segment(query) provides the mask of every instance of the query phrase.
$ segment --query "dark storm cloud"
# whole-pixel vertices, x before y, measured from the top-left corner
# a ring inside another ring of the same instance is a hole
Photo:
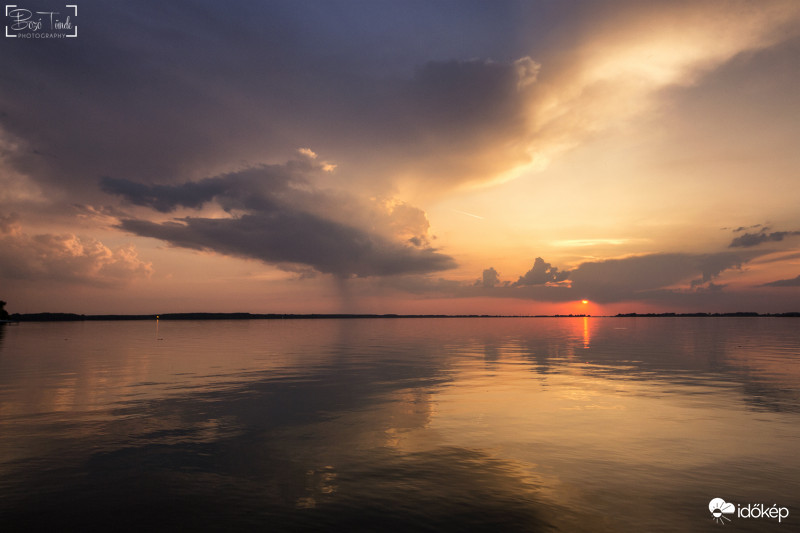
[[[126,3],[88,2],[81,5],[81,38],[52,43],[6,38],[0,60],[0,132],[14,141],[7,161],[40,183],[86,198],[80,186],[106,175],[153,183],[191,179],[240,165],[244,161],[261,161],[281,157],[302,145],[357,163],[365,181],[388,187],[387,169],[425,174],[425,178],[460,181],[479,178],[481,172],[497,170],[492,154],[508,155],[517,162],[526,155],[512,140],[523,134],[518,80],[535,77],[536,66],[502,50],[491,37],[514,21],[507,5],[488,8],[480,3],[461,3],[457,11],[425,2],[401,8],[391,3],[305,2],[175,2]],[[488,53],[504,60],[470,60]],[[428,32],[409,40],[407,29]]]
[[[764,228],[760,233],[746,233],[733,239],[728,247],[751,247],[756,246],[765,242],[780,242],[786,237],[791,236],[800,235],[800,231],[788,231],[768,232],[768,228]]]
[[[762,286],[767,287],[800,287],[800,274],[797,277],[789,279],[778,280],[771,282],[763,284]]]
[[[213,199],[219,192],[220,179],[208,179],[195,183],[190,182],[177,187],[160,185],[151,186],[122,179],[105,177],[100,180],[101,191],[121,196],[128,202],[135,205],[151,207],[156,210],[164,213],[172,211],[179,207],[198,208]]]
[[[406,204],[392,205],[363,203],[354,198],[315,189],[303,177],[306,173],[323,168],[308,158],[281,165],[265,165],[181,185],[145,185],[122,179],[103,178],[101,186],[105,192],[121,196],[130,203],[168,213],[180,207],[199,208],[212,201],[232,215],[224,218],[188,217],[162,223],[130,218],[122,219],[118,228],[138,235],[163,240],[174,246],[215,252],[280,265],[307,265],[320,272],[344,277],[378,276],[427,273],[455,267],[454,259],[427,246],[428,223],[423,211]]]
[[[119,227],[124,230],[142,236],[160,239],[174,246],[200,250],[209,250],[228,255],[259,260],[272,264],[295,263],[308,265],[320,272],[344,276],[379,276],[430,272],[452,268],[456,265],[451,258],[432,249],[420,249],[395,243],[376,235],[316,217],[307,213],[287,211],[277,211],[266,214],[246,215],[232,219],[184,218],[177,222],[155,223],[143,220],[122,220]]]
[[[528,140],[532,134],[527,121],[526,86],[535,81],[539,66],[527,57],[516,61],[501,63],[485,60],[429,62],[418,68],[413,78],[399,87],[398,95],[385,108],[388,112],[383,118],[394,125],[382,149],[393,157],[395,164],[404,174],[426,180],[426,187],[441,189],[472,181],[490,179],[499,172],[529,161]]]
[[[302,175],[302,171],[309,172],[321,169],[307,159],[291,161],[284,165],[261,165],[236,172],[228,173],[215,177],[174,185],[149,185],[125,179],[105,177],[100,180],[100,187],[103,192],[121,197],[130,204],[149,207],[163,213],[167,213],[181,207],[198,208],[216,199],[221,206],[227,210],[235,208],[264,210],[274,207],[276,198],[284,194],[292,182],[297,186],[308,186]]]
[[[85,186],[106,175],[150,184],[191,180],[261,161],[274,161],[302,145],[330,155],[353,173],[349,180],[383,192],[400,180],[414,183],[422,193],[438,193],[466,183],[488,182],[530,160],[531,155],[574,144],[581,135],[607,119],[592,115],[594,87],[584,86],[573,62],[585,55],[574,48],[600,27],[619,30],[618,12],[630,17],[632,29],[676,4],[662,1],[654,8],[635,8],[641,3],[561,2],[411,2],[293,1],[245,2],[177,1],[107,2],[87,0],[80,5],[80,38],[51,42],[5,38],[0,64],[0,139],[10,138],[7,162],[39,183],[90,202]],[[543,93],[537,80],[540,58],[545,63]]]

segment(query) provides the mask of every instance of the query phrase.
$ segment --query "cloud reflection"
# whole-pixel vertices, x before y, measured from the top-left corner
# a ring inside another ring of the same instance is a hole
[[[386,528],[422,525],[440,530],[540,527],[550,524],[580,532],[579,524],[603,509],[603,493],[634,498],[633,490],[650,495],[625,520],[654,527],[659,496],[695,490],[690,473],[736,457],[790,456],[791,441],[777,437],[782,428],[764,417],[765,412],[786,420],[800,415],[800,400],[791,387],[800,377],[790,356],[800,345],[797,333],[781,319],[616,319],[594,318],[536,319],[257,321],[160,324],[161,342],[153,339],[151,324],[126,323],[54,325],[39,353],[8,357],[30,324],[5,332],[0,359],[4,411],[0,423],[5,445],[0,466],[10,499],[3,503],[4,515],[52,526],[56,518],[84,524],[91,509],[104,508],[92,518],[106,525],[144,504],[154,513],[130,522],[140,527],[171,520],[195,509],[190,525],[216,519],[240,530],[267,522],[288,527]],[[101,349],[109,339],[92,342],[105,327],[106,334],[137,347],[109,360]],[[791,465],[768,481],[785,488],[793,472]],[[28,363],[48,360],[51,373],[31,372]],[[720,479],[749,473],[742,465],[718,473]],[[57,340],[62,352],[56,356],[44,347]],[[62,502],[52,514],[36,514],[39,508],[53,509],[53,500]],[[624,522],[607,524],[607,530],[627,529]],[[31,397],[32,390],[60,391]],[[39,493],[41,486],[55,487],[49,494]],[[94,379],[74,379],[77,371]]]

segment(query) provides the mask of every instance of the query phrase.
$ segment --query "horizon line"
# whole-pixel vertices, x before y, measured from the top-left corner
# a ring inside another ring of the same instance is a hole
[[[674,312],[652,313],[618,313],[614,315],[568,314],[507,315],[497,314],[425,314],[365,313],[262,313],[234,312],[230,313],[210,312],[160,313],[140,314],[88,314],[43,312],[37,313],[10,313],[7,321],[14,322],[58,321],[98,321],[105,320],[114,321],[137,320],[267,320],[294,319],[362,319],[385,318],[625,318],[680,317],[691,318],[714,317],[800,317],[800,311],[777,313],[737,312],[701,312],[679,313]]]

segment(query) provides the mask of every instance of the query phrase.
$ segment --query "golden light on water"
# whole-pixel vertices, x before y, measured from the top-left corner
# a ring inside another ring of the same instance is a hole
[[[591,340],[588,317],[584,316],[583,321],[583,346],[585,350],[590,347]]]

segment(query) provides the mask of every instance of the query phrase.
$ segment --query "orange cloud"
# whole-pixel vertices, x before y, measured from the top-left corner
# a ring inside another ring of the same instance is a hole
[[[29,235],[23,232],[16,214],[5,216],[0,215],[0,276],[6,279],[71,282],[95,285],[121,285],[137,278],[148,278],[152,272],[152,265],[139,259],[138,254],[134,246],[130,244],[112,250],[96,239],[77,236],[73,234],[45,234]]]

